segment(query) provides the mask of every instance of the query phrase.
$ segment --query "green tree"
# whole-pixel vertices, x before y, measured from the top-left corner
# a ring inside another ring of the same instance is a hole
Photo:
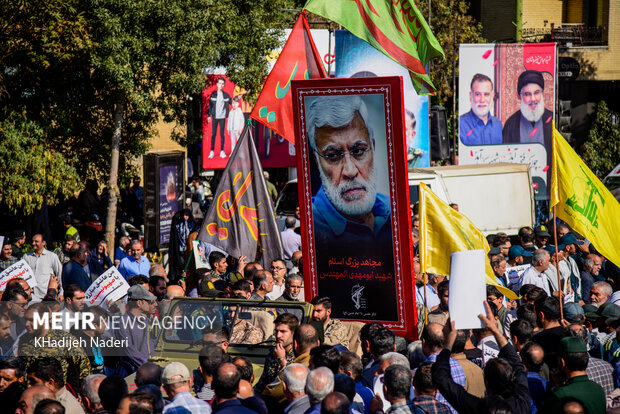
[[[428,16],[429,2],[431,7],[431,18],[430,22],[431,28],[443,49],[445,54],[445,60],[435,59],[430,64],[430,76],[437,90],[436,96],[432,98],[434,104],[445,106],[448,117],[451,121],[448,126],[454,138],[458,132],[457,92],[457,84],[459,61],[459,44],[464,43],[484,43],[485,40],[482,35],[482,26],[471,15],[467,14],[469,9],[469,2],[462,0],[422,0],[415,3],[424,16]]]
[[[147,151],[157,120],[162,117],[169,122],[175,121],[182,127],[187,116],[188,96],[199,93],[205,84],[205,68],[219,68],[241,87],[253,94],[257,93],[266,74],[268,53],[279,46],[282,27],[287,17],[282,11],[283,0],[53,0],[0,0],[0,114],[22,113],[42,130],[48,147],[57,150],[74,167],[82,181],[88,178],[107,180],[111,190],[107,234],[111,240],[115,221],[117,181],[131,175],[132,160]],[[74,184],[70,179],[65,185]]]
[[[597,176],[602,177],[606,176],[616,165],[620,164],[620,114],[612,112],[604,101],[600,101],[597,106],[596,116],[589,132],[588,137],[583,146],[583,160],[588,166]]]
[[[187,107],[187,96],[199,92],[204,85],[204,68],[224,67],[230,78],[242,87],[252,91],[260,87],[267,69],[267,52],[279,45],[280,26],[283,19],[280,0],[216,0],[199,1],[175,0],[157,1],[151,0],[89,0],[93,39],[97,46],[92,55],[95,77],[104,81],[104,92],[114,107],[111,117],[113,125],[111,143],[110,171],[108,184],[109,200],[105,232],[108,244],[112,245],[116,220],[117,186],[121,138],[125,136],[124,120],[130,108],[142,115],[145,128],[152,126],[161,113],[167,121],[185,122]]]
[[[27,119],[23,114],[12,113],[0,123],[0,200],[14,212],[22,212],[27,215],[42,207],[45,202],[53,205],[62,197],[70,197],[80,185],[75,168],[71,164],[76,160],[68,160],[60,153],[51,148],[46,139],[44,129]]]

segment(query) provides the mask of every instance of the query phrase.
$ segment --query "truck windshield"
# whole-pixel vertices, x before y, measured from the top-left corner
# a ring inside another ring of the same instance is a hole
[[[205,300],[179,300],[174,302],[166,316],[162,319],[163,337],[164,341],[174,343],[196,344],[201,342],[206,343],[212,343],[227,340],[229,344],[258,345],[271,346],[274,342],[274,321],[277,316],[284,313],[290,313],[294,315],[302,322],[304,311],[303,307],[292,302],[288,304],[276,304],[268,302],[259,302],[240,300],[221,301]]]

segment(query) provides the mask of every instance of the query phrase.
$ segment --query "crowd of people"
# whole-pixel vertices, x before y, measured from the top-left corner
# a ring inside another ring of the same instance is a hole
[[[620,326],[620,270],[562,222],[557,225],[557,246],[550,245],[555,239],[547,226],[521,228],[517,239],[500,233],[488,237],[491,248],[488,256],[497,284],[487,286],[481,329],[456,330],[449,313],[449,282],[445,275],[419,275],[417,241],[419,220],[413,219],[418,341],[401,338],[381,323],[355,324],[333,318],[331,298],[305,296],[299,219],[287,218],[281,236],[285,256],[272,261],[268,269],[241,256],[236,259],[215,248],[208,253],[208,268],[187,267],[188,249],[180,262],[182,271],[173,279],[161,264],[151,264],[140,241],[121,236],[113,250],[102,240],[91,246],[68,221],[63,242],[49,251],[44,235],[34,234],[29,251],[23,231],[4,238],[0,259],[2,271],[22,259],[32,268],[37,285],[33,288],[23,277],[8,281],[0,300],[0,408],[7,413],[358,413],[591,413],[615,412],[620,406],[620,346],[617,330]],[[200,330],[194,367],[172,360],[153,362],[159,331],[150,328],[168,313],[172,299],[181,297],[228,298],[227,312],[233,319],[230,324],[213,325]],[[125,299],[96,306],[86,306],[85,292],[102,273],[115,265],[130,286]],[[238,310],[236,304],[270,300],[312,304],[311,318],[285,307],[265,307],[272,319],[266,326],[236,315]],[[92,326],[38,325],[56,312],[62,321],[93,320]],[[190,246],[200,226],[189,225],[178,227],[185,246]],[[255,353],[239,354],[240,345],[269,349],[264,361],[257,361]],[[508,288],[521,299],[513,300],[504,295]],[[109,321],[116,316],[123,323],[112,328]],[[132,324],[143,322],[142,329]]]

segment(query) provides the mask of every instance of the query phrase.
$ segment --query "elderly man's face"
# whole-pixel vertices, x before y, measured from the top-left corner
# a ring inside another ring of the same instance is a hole
[[[526,119],[531,122],[536,122],[541,118],[544,112],[543,91],[539,84],[531,83],[523,87],[520,94],[521,104],[521,112]]]
[[[599,274],[602,266],[602,260],[600,257],[596,256],[592,258],[592,266],[587,266],[585,267],[589,267],[589,271],[592,275],[596,275],[595,276]]]
[[[325,193],[335,208],[345,215],[363,215],[369,213],[373,208],[376,198],[374,169],[373,146],[367,129],[360,115],[356,114],[349,126],[337,129],[329,127],[316,128],[316,147],[318,154],[317,159]]]
[[[598,307],[599,306],[604,303],[609,299],[609,297],[605,292],[605,291],[598,286],[592,286],[591,290],[590,291],[590,298],[591,304],[592,304]]]
[[[131,255],[137,260],[140,259],[141,256],[144,251],[141,243],[133,243],[130,250]]]
[[[300,293],[302,286],[302,281],[297,279],[290,279],[285,285],[285,293],[290,297],[296,299]]]
[[[481,118],[486,117],[489,113],[493,101],[494,95],[492,85],[489,81],[477,81],[472,85],[472,89],[470,93],[470,100],[472,109],[475,115]]]

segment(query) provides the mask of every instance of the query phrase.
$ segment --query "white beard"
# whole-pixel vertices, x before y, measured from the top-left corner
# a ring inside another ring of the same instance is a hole
[[[542,96],[535,110],[533,110],[521,100],[521,104],[520,109],[522,114],[524,118],[531,122],[537,122],[543,116],[545,108],[544,107],[544,101]]]
[[[376,199],[376,173],[373,166],[370,172],[368,181],[361,178],[352,181],[346,181],[335,187],[331,180],[325,174],[319,164],[319,171],[324,191],[328,199],[336,209],[342,214],[346,216],[360,216],[371,212],[374,206]],[[362,188],[365,190],[364,194],[355,199],[345,200],[342,194],[346,191],[354,188]]]
[[[471,106],[471,108],[473,112],[477,117],[482,118],[488,115],[490,111],[490,103],[488,104],[477,104],[472,101],[474,100],[470,100]]]

